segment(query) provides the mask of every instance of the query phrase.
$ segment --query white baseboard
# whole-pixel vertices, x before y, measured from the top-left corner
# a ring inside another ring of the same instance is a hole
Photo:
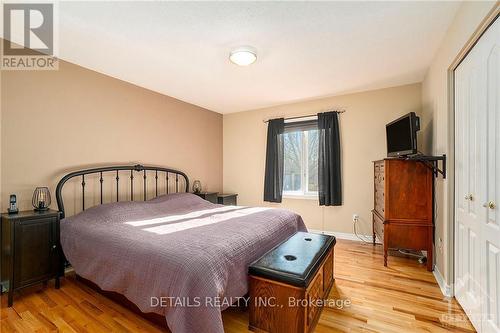
[[[324,234],[334,236],[338,239],[342,239],[346,240],[357,241],[361,242],[361,241],[355,234],[351,233],[334,232],[328,231],[324,231],[313,229],[309,229],[309,232],[314,233]],[[372,240],[373,235],[359,235],[362,237]]]
[[[449,297],[453,297],[452,289],[450,285],[446,284],[446,283],[441,273],[438,269],[436,265],[434,265],[434,269],[433,274],[444,296]]]

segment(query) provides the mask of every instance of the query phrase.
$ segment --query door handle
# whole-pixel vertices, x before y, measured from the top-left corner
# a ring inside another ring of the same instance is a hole
[[[468,200],[473,201],[473,195],[471,194],[465,195],[465,200]]]
[[[496,206],[495,202],[491,201],[490,201],[487,203],[483,204],[483,207],[492,209],[493,211],[496,207]]]

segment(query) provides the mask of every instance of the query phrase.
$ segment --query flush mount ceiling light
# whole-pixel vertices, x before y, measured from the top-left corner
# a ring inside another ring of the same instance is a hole
[[[237,65],[242,66],[247,66],[255,62],[257,58],[257,53],[255,48],[248,46],[242,46],[244,47],[239,47],[235,49],[231,52],[229,57],[230,61]]]

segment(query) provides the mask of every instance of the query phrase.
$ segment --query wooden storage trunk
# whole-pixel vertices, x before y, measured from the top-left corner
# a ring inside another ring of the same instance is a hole
[[[322,308],[321,303],[327,299],[334,280],[334,252],[335,238],[331,236],[299,232],[283,243],[265,255],[255,263],[250,266],[250,318],[249,329],[258,332],[281,333],[299,333],[312,332],[319,318]]]

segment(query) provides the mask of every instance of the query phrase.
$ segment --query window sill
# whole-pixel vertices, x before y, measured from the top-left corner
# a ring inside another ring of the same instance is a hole
[[[283,199],[292,199],[311,200],[319,200],[318,196],[317,194],[313,195],[305,194],[285,194],[284,192],[283,197]]]

